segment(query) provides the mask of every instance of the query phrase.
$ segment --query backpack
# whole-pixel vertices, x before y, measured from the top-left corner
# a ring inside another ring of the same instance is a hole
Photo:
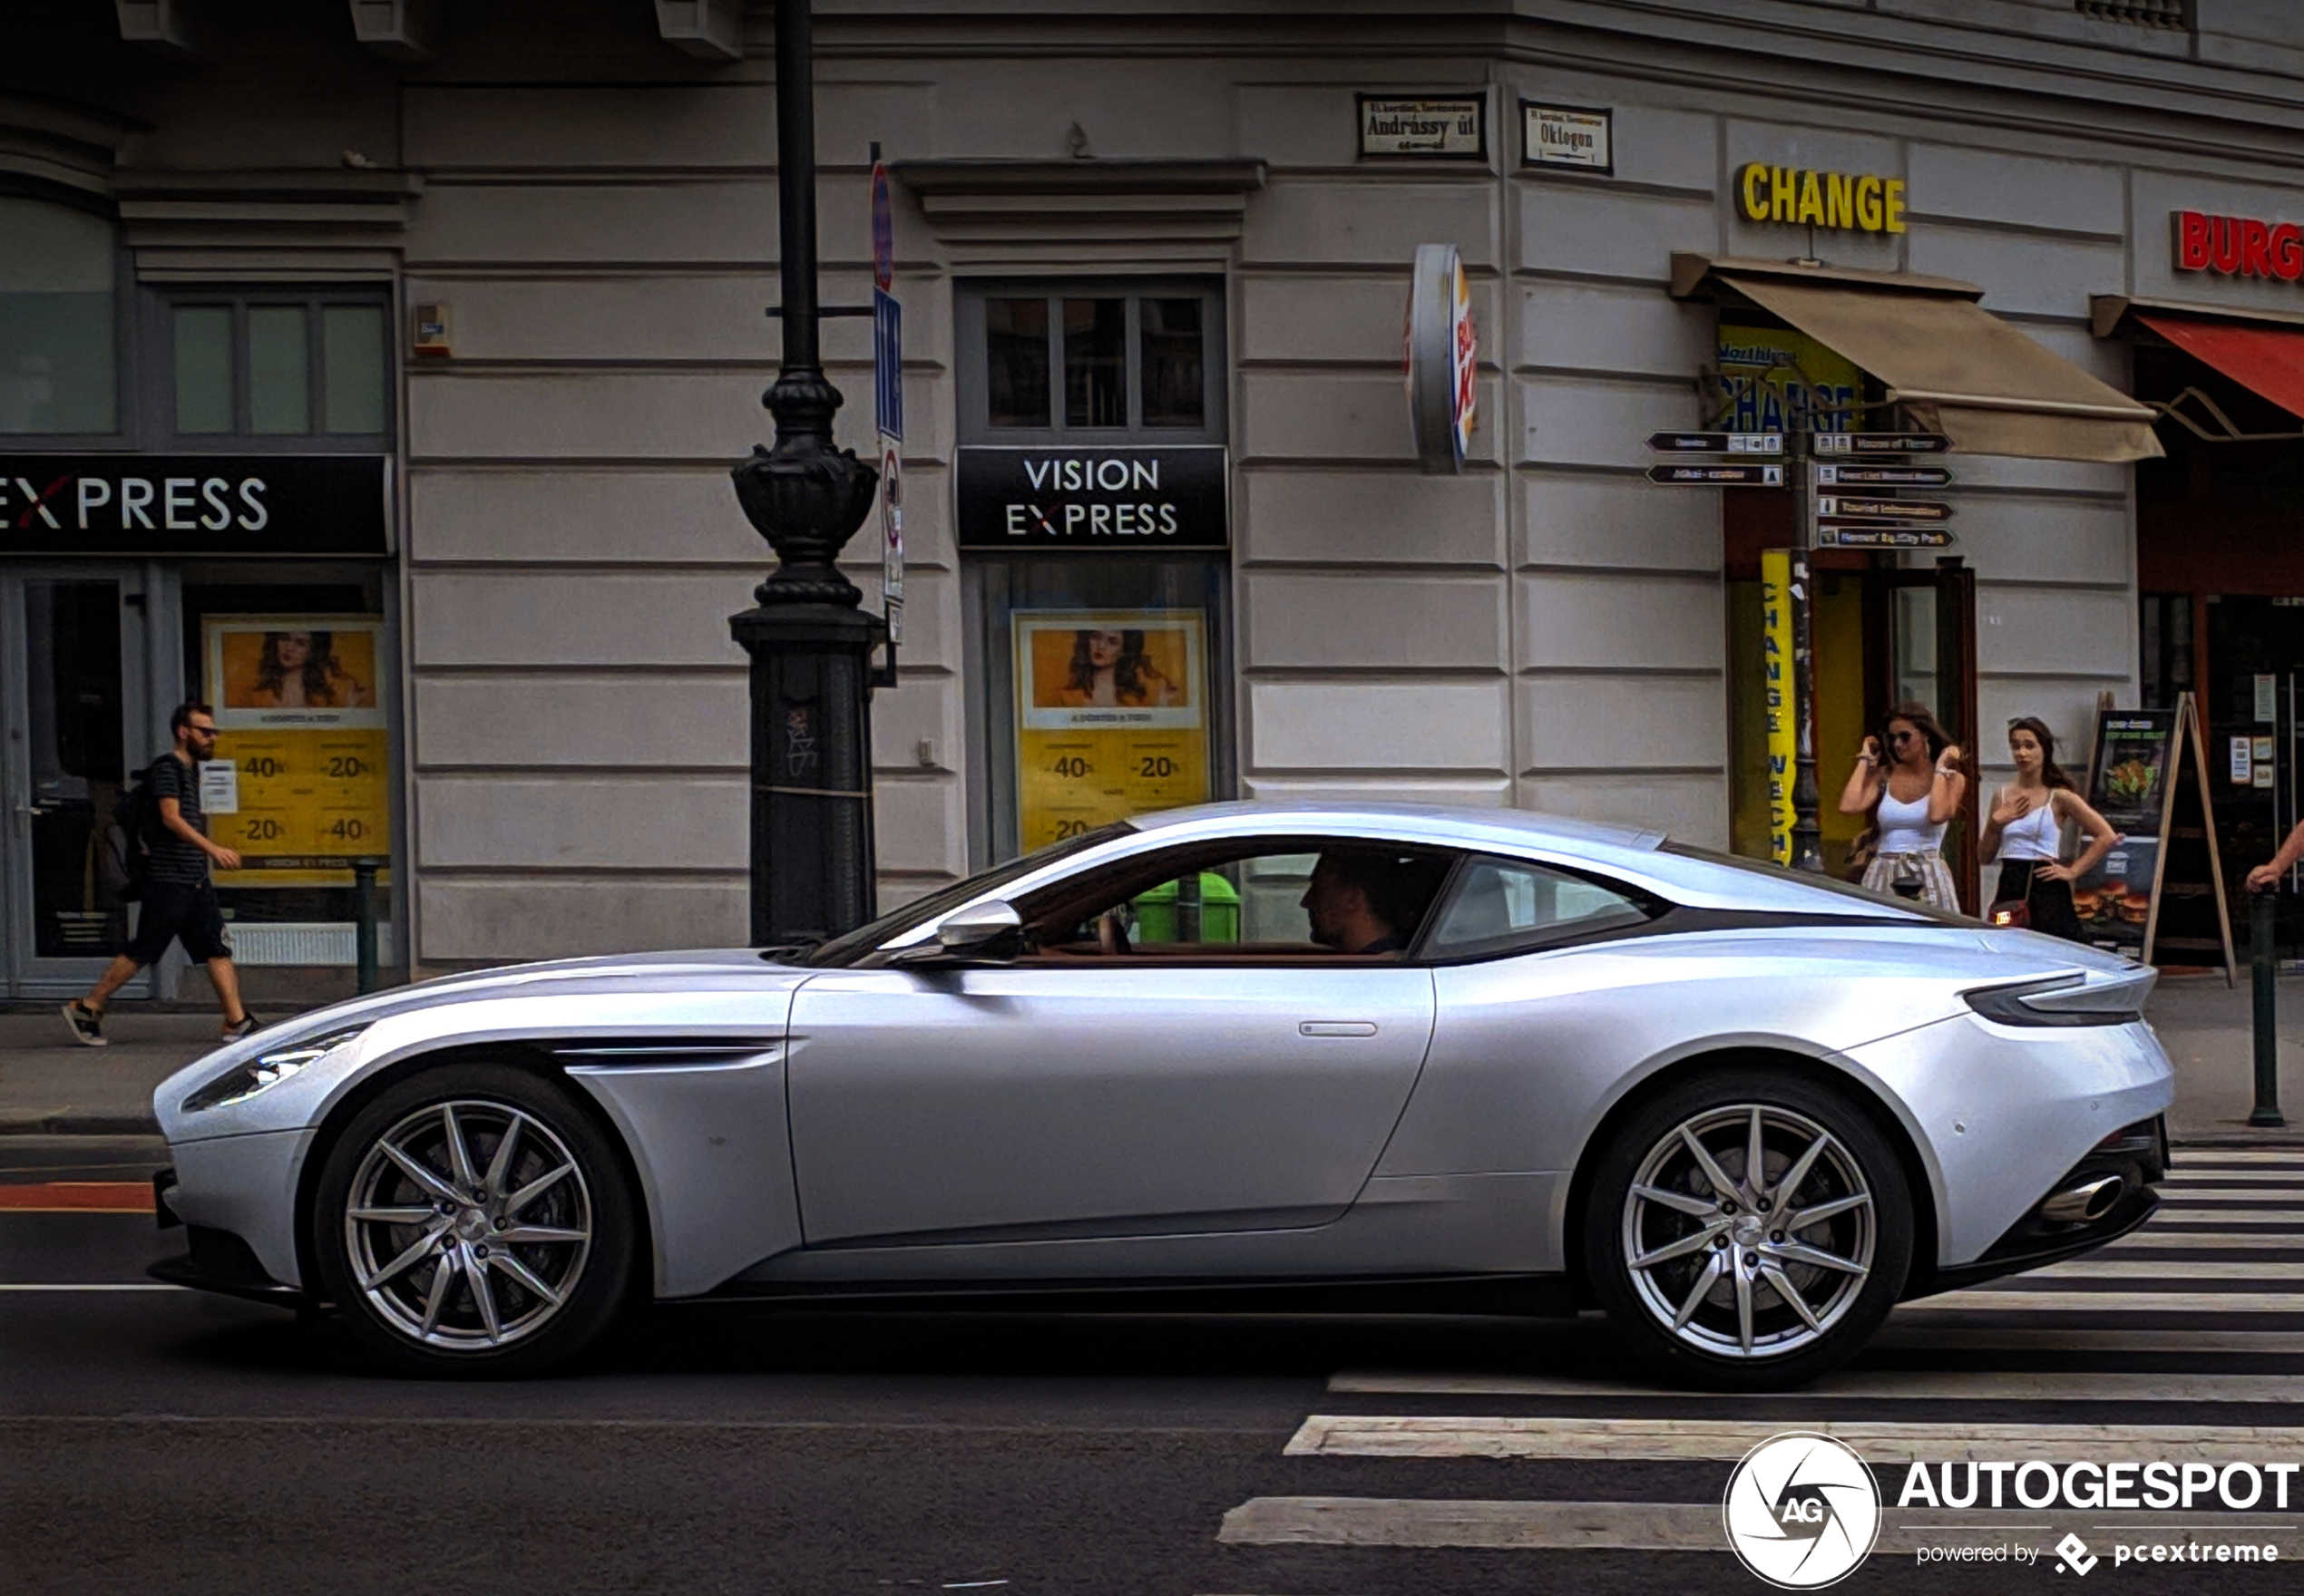
[[[121,839],[119,845],[124,883],[118,896],[125,902],[140,901],[149,882],[151,849],[161,832],[160,804],[151,781],[160,761],[143,769],[117,802],[111,819]],[[173,758],[173,754],[161,755],[161,759]]]

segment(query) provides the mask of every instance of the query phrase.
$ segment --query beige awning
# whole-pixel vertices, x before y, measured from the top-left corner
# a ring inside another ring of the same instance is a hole
[[[1982,290],[1966,283],[1886,273],[1827,270],[1772,263],[1675,256],[1674,291],[1678,297],[1709,297],[1723,287],[1822,343],[1878,379],[1922,426],[1946,433],[1960,453],[2117,463],[2162,455],[2152,428],[2157,414],[2040,345],[1977,305]]]

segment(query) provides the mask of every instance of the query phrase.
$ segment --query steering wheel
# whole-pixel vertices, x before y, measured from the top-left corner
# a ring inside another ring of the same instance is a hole
[[[1098,917],[1096,922],[1099,952],[1107,956],[1132,955],[1134,950],[1118,910],[1108,910]]]

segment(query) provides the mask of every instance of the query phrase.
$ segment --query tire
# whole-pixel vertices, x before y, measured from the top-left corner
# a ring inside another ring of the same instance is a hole
[[[1674,1085],[1633,1111],[1600,1154],[1583,1218],[1584,1260],[1594,1294],[1644,1361],[1674,1384],[1725,1391],[1795,1387],[1842,1364],[1869,1341],[1903,1292],[1914,1239],[1909,1191],[1899,1156],[1872,1118],[1849,1094],[1785,1071],[1740,1066]],[[1743,1180],[1754,1116],[1759,1118],[1765,1190],[1756,1192]],[[1804,1225],[1777,1226],[1788,1200],[1816,1218]],[[1707,1173],[1689,1141],[1700,1143],[1715,1172]],[[1784,1177],[1798,1173],[1798,1186],[1785,1191]]]
[[[629,1297],[638,1252],[638,1212],[618,1150],[607,1133],[562,1085],[509,1064],[465,1063],[431,1068],[395,1084],[358,1111],[336,1140],[316,1187],[310,1230],[321,1281],[366,1349],[390,1368],[432,1377],[505,1377],[536,1374],[578,1355],[607,1328]],[[464,1148],[460,1169],[451,1134]]]

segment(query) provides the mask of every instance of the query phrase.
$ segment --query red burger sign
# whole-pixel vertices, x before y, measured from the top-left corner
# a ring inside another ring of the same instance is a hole
[[[2304,228],[2291,222],[2270,223],[2258,219],[2212,215],[2187,210],[2173,212],[2175,267],[2178,270],[2295,281],[2304,275]]]

